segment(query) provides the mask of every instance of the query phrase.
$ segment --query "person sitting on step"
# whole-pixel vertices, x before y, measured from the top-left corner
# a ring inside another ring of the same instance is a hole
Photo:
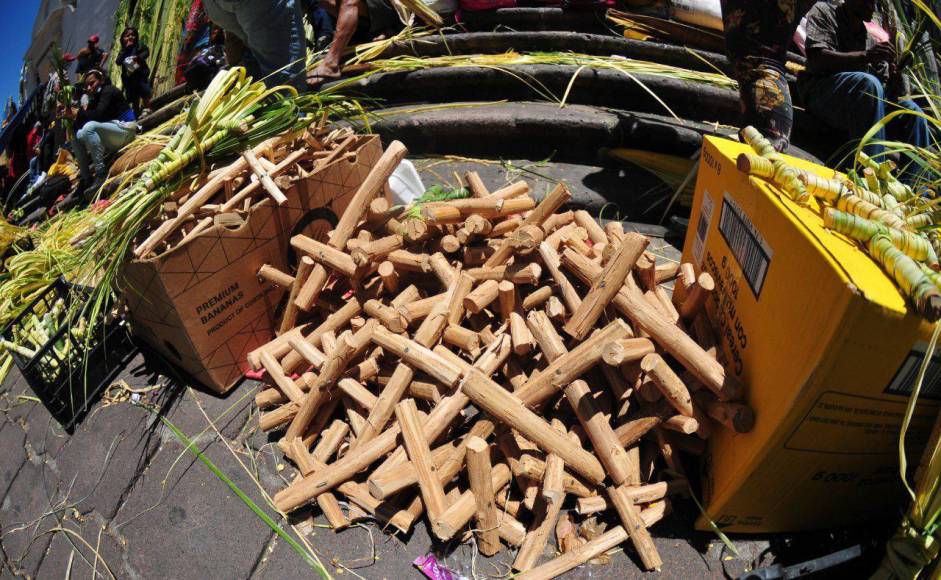
[[[134,140],[138,128],[135,115],[122,93],[113,85],[106,82],[106,77],[101,71],[92,69],[83,78],[85,91],[89,98],[87,107],[77,110],[69,108],[63,111],[63,115],[75,118],[77,131],[71,143],[72,152],[79,167],[81,181],[79,190],[86,200],[91,200],[104,183],[108,170],[106,159]]]

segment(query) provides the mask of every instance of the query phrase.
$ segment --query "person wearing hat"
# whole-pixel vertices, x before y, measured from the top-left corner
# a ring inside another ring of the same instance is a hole
[[[116,152],[131,142],[135,138],[137,130],[136,116],[121,91],[111,84],[106,82],[106,77],[100,70],[92,69],[86,73],[82,80],[88,97],[88,106],[78,110],[68,109],[63,113],[67,116],[75,118],[77,131],[71,143],[72,152],[79,167],[81,181],[80,188],[86,199],[91,199],[101,187],[107,177],[106,159],[111,154]]]
[[[77,61],[76,72],[79,78],[83,78],[86,73],[93,69],[102,69],[109,53],[97,47],[100,39],[98,35],[93,35],[87,40],[87,45],[78,52],[77,57]]]

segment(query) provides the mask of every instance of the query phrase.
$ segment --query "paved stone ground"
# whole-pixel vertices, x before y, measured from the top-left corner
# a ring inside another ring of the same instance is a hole
[[[0,550],[2,577],[51,578],[289,578],[315,575],[286,539],[310,547],[332,576],[384,579],[420,577],[410,561],[431,551],[455,570],[469,577],[504,576],[513,555],[510,551],[491,559],[476,557],[469,546],[434,544],[422,522],[406,537],[387,535],[369,521],[334,535],[319,515],[303,512],[285,520],[271,508],[268,500],[294,476],[294,470],[270,439],[257,428],[257,415],[252,403],[257,384],[246,380],[224,398],[190,387],[157,360],[137,354],[72,435],[65,432],[36,399],[22,377],[14,370],[0,389]],[[798,563],[864,541],[869,557],[841,570],[842,574],[866,575],[879,556],[878,538],[890,529],[734,539],[741,556],[733,558],[713,534],[691,532],[697,509],[688,501],[675,501],[675,513],[652,529],[664,561],[663,578],[732,578],[756,566]],[[618,552],[607,566],[585,566],[566,575],[571,578],[595,577],[624,578],[643,576],[633,553]],[[594,173],[589,167],[553,168],[575,186]],[[233,492],[236,487],[283,531],[284,537],[275,532]],[[180,440],[169,424],[187,436],[196,450],[223,475],[217,475]],[[667,255],[678,255],[668,243],[657,239],[652,247]],[[443,176],[460,167],[434,165]],[[483,166],[484,178],[501,168]]]

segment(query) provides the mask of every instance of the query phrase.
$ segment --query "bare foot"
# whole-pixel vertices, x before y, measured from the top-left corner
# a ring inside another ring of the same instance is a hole
[[[338,79],[342,75],[338,64],[330,65],[325,61],[320,63],[316,69],[308,73],[306,80],[308,87],[312,89],[317,88],[325,82],[332,79]]]

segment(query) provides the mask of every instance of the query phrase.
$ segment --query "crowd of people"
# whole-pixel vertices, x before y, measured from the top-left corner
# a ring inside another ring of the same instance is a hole
[[[786,55],[799,22],[805,21],[806,70],[798,76],[798,93],[807,111],[830,129],[841,131],[849,142],[859,142],[873,127],[880,126],[864,149],[870,156],[882,154],[885,149],[882,143],[888,139],[926,148],[930,141],[929,128],[920,106],[906,95],[910,92],[905,74],[897,65],[897,54],[888,32],[887,16],[878,11],[875,0],[816,1],[812,0],[721,0],[727,49],[740,90],[744,125],[756,126],[781,152],[788,150],[793,120],[793,107],[785,70]],[[879,125],[889,112],[900,108],[914,114],[899,114],[883,128]]]
[[[721,0],[727,51],[740,91],[743,126],[754,125],[781,151],[788,150],[794,115],[785,62],[798,23],[804,20],[806,67],[797,80],[798,95],[807,112],[827,127],[843,133],[848,141],[858,141],[893,110],[922,111],[914,100],[904,97],[910,92],[884,19],[873,0]],[[183,46],[178,58],[176,80],[191,90],[203,89],[223,65],[244,65],[251,75],[271,85],[289,84],[301,89],[313,89],[341,75],[340,58],[349,45],[390,37],[403,27],[402,7],[390,0],[196,0],[187,18]],[[71,202],[90,201],[105,179],[111,157],[135,137],[139,118],[148,114],[152,96],[150,48],[141,42],[138,30],[130,26],[121,33],[111,55],[99,47],[99,36],[91,36],[76,56],[65,55],[74,66],[75,79],[61,78],[53,72],[20,149],[7,147],[4,192],[25,172],[35,184],[58,156],[60,147],[69,151],[79,168],[80,187]],[[930,130],[924,117],[902,114],[878,130],[865,150],[873,156],[884,152],[880,141],[890,139],[925,148],[930,144]],[[454,19],[456,0],[434,0],[428,5],[447,22]],[[108,66],[120,67],[121,91],[109,83]],[[319,65],[307,71],[308,50],[323,51]],[[74,85],[73,97],[67,103],[60,99],[64,85]],[[312,43],[305,37],[305,18],[316,33]]]
[[[22,221],[37,221],[51,214],[91,201],[100,190],[108,175],[109,166],[118,152],[134,139],[139,130],[138,119],[150,113],[152,95],[150,49],[140,39],[139,30],[128,26],[120,35],[111,53],[101,48],[99,35],[89,37],[85,46],[74,55],[67,53],[62,56],[63,67],[53,71],[49,77],[24,105],[25,119],[18,119],[16,106],[11,102],[4,117],[3,126],[11,125],[0,161],[0,193],[9,217]],[[177,68],[176,80],[192,91],[204,89],[225,63],[225,32],[210,22],[200,2],[194,2],[194,11],[189,17]],[[78,168],[78,187],[65,187],[66,178],[52,179],[47,172],[64,157],[72,159]],[[115,66],[121,80],[120,89],[111,83],[108,69]]]

